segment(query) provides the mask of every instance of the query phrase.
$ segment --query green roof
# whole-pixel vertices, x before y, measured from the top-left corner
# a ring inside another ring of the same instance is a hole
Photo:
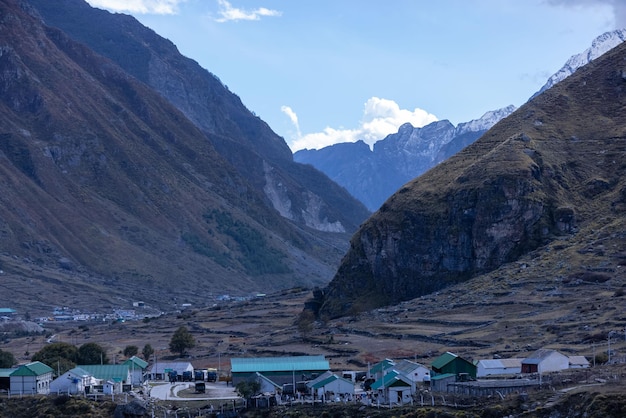
[[[122,364],[128,365],[129,369],[133,370],[133,366],[135,369],[139,368],[143,370],[144,369],[148,366],[148,362],[138,357],[134,356],[131,357]]]
[[[370,374],[376,374],[382,372],[387,369],[394,366],[395,363],[391,360],[389,359],[385,359],[373,366],[370,370]]]
[[[39,376],[47,373],[51,373],[55,370],[43,363],[36,361],[28,364],[19,366],[10,376]]]
[[[5,378],[10,376],[13,372],[17,370],[17,368],[3,368],[1,369],[0,370],[0,377],[4,377]]]
[[[125,364],[120,365],[82,365],[76,366],[89,373],[94,377],[98,379],[109,381],[118,382],[124,381],[128,379],[129,366]]]
[[[274,372],[301,371],[325,371],[330,369],[329,363],[324,356],[305,356],[283,357],[247,358],[231,358],[231,369],[232,373]]]
[[[385,387],[404,386],[411,386],[411,383],[406,381],[404,377],[400,375],[400,373],[394,370],[394,371],[388,373],[380,379],[371,384],[371,390],[377,390]]]
[[[452,353],[448,352],[445,353],[434,360],[431,365],[433,369],[440,369],[457,358],[458,356]]]
[[[444,374],[432,376],[430,380],[432,381],[436,381],[444,379],[452,378],[456,378],[456,375],[452,373],[447,373],[445,374]]]
[[[9,308],[0,308],[0,314],[13,314],[17,312],[13,309]]]

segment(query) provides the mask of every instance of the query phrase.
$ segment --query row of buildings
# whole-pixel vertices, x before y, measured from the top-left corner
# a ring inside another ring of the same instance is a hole
[[[352,399],[356,396],[372,401],[396,404],[410,403],[421,388],[437,392],[459,392],[478,395],[506,394],[540,384],[537,375],[569,369],[589,367],[589,362],[582,356],[569,357],[555,350],[540,349],[525,358],[470,361],[448,351],[431,362],[430,367],[408,360],[397,361],[385,359],[363,372],[363,381],[355,380],[356,372],[331,373],[328,361],[322,356],[311,356],[256,358],[231,358],[231,373],[234,387],[240,382],[253,380],[260,383],[260,392],[270,394],[286,393],[298,397],[308,397],[321,400]]]
[[[140,384],[144,382],[148,363],[134,355],[122,364],[114,365],[79,365],[55,378],[55,370],[50,366],[38,361],[33,362],[9,369],[0,369],[0,390],[4,390],[13,395],[25,395],[59,393],[72,394],[86,394],[99,392],[107,394],[119,393],[130,390],[131,386]]]

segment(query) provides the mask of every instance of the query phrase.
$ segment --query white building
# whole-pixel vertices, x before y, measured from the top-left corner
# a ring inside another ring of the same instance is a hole
[[[20,366],[10,374],[10,394],[48,394],[50,391],[50,384],[53,378],[53,369],[43,363],[37,361]]]
[[[569,358],[555,350],[549,349],[539,349],[523,360],[521,366],[521,373],[544,373],[564,370],[569,368]]]
[[[329,372],[325,372],[312,381],[307,382],[307,387],[311,394],[313,394],[319,399],[330,401],[338,398],[342,398],[345,400],[351,400],[355,392],[355,383],[352,381],[339,376],[336,374]]]
[[[568,357],[569,361],[569,368],[573,369],[588,368],[590,367],[590,364],[586,357],[582,356],[572,356]]]
[[[408,360],[401,360],[393,366],[393,370],[398,372],[413,382],[413,384],[418,383],[426,382],[430,381],[430,370],[425,366],[421,364]]]
[[[97,381],[90,373],[79,367],[75,367],[54,380],[50,384],[50,393],[57,394],[83,394],[87,392],[92,385],[97,384]]]
[[[148,375],[151,380],[168,380],[168,373],[171,371],[175,371],[178,376],[182,376],[184,372],[194,372],[194,368],[192,364],[188,362],[155,362],[150,369]]]
[[[516,375],[521,373],[521,364],[523,359],[519,358],[512,358],[510,359],[493,359],[479,360],[476,362],[477,370],[477,377],[483,377],[499,375]]]

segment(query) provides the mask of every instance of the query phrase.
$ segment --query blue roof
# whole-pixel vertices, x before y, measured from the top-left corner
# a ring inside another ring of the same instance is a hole
[[[231,358],[231,373],[272,372],[303,371],[325,371],[330,369],[329,363],[324,356],[305,356],[283,357],[247,358]]]

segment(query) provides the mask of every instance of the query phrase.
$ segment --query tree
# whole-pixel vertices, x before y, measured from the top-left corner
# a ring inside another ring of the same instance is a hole
[[[11,368],[16,362],[14,355],[10,352],[6,351],[4,351],[0,349],[0,368]]]
[[[170,351],[175,353],[179,353],[181,356],[185,354],[186,350],[195,347],[195,340],[193,336],[187,329],[185,326],[182,326],[177,329],[173,335],[169,344]]]
[[[255,395],[260,391],[261,387],[260,382],[256,381],[249,381],[245,380],[238,383],[235,387],[237,391],[242,398],[248,398]]]
[[[61,374],[75,367],[76,365],[78,350],[74,345],[63,342],[59,342],[55,343],[52,343],[45,346],[39,351],[32,356],[32,361],[39,361],[51,367]]]
[[[135,356],[138,352],[138,347],[133,345],[128,345],[130,346],[126,346],[123,352],[124,356],[126,357],[130,357]]]
[[[101,364],[108,364],[109,362],[105,351],[99,344],[95,343],[88,343],[82,345],[78,350],[77,356],[77,360],[78,364],[90,365]]]
[[[150,344],[145,344],[142,350],[142,352],[143,358],[147,361],[149,361],[150,358],[154,352],[154,350]]]

